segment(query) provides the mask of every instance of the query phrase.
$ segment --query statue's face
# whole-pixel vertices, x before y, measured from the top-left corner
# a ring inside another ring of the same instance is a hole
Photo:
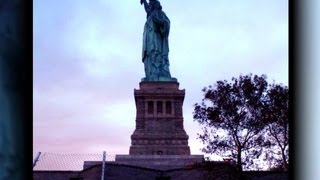
[[[155,0],[150,0],[149,3],[149,7],[150,5],[151,9],[156,10],[157,9],[161,9],[160,6],[161,8],[160,2]]]
[[[155,2],[154,1],[150,1],[149,4],[149,6],[154,7],[155,6]]]

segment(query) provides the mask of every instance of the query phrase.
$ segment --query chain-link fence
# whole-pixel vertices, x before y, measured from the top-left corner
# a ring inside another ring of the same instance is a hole
[[[103,160],[103,153],[99,154],[63,154],[59,153],[41,152],[35,157],[34,158],[34,166],[33,170],[38,171],[78,171],[83,170],[83,167],[84,161],[98,161],[102,162]],[[105,161],[114,161],[116,156],[112,155],[106,155]]]

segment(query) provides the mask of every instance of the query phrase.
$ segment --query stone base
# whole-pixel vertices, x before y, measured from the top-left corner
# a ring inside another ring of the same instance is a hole
[[[159,77],[157,78],[142,78],[141,80],[142,82],[146,81],[149,82],[147,81],[152,82],[159,82],[157,81],[164,82],[168,82],[172,81],[173,82],[177,82],[177,79],[172,77]]]
[[[167,170],[181,168],[185,167],[192,164],[204,162],[204,156],[202,155],[116,155],[115,161],[116,163],[129,165],[142,167],[147,168],[162,170]]]
[[[131,145],[129,150],[129,154],[132,155],[142,155],[140,154],[144,153],[144,155],[190,155],[190,147],[187,145],[150,145],[146,146],[140,145]]]
[[[178,82],[163,81],[161,82],[146,82],[140,82],[140,89],[135,89],[134,93],[137,111],[136,116],[136,127],[131,137],[131,144],[129,152],[130,155],[190,155],[190,149],[188,145],[188,140],[189,138],[183,127],[183,118],[182,107],[185,94],[185,90],[180,90]]]

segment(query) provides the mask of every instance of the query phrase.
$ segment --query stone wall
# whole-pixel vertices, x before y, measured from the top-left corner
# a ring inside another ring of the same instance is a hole
[[[161,176],[161,171],[151,169],[129,166],[131,165],[122,165],[110,163],[107,163],[105,169],[105,179],[110,180],[136,180],[155,179]],[[95,165],[82,171],[74,172],[76,171],[68,171],[64,172],[60,171],[35,171],[33,176],[35,180],[70,180],[70,178],[80,178],[82,180],[101,180],[102,170],[101,165]]]
[[[288,180],[288,174],[284,172],[258,171],[247,171],[243,172],[243,176],[241,178],[237,175],[235,167],[227,163],[219,162],[214,162],[209,164],[201,165],[192,165],[177,169],[167,170],[157,170],[153,169],[134,166],[129,165],[117,164],[113,162],[107,162],[105,169],[105,179],[110,180],[162,180],[230,180],[235,180],[239,179],[244,180]],[[82,171],[35,171],[33,176],[35,180],[72,180],[69,178],[83,178],[80,180],[101,180],[102,168],[101,164],[97,164]]]
[[[164,170],[177,169],[182,168],[189,164],[201,163],[204,162],[204,156],[202,155],[116,155],[115,161],[116,163],[129,165],[142,167],[160,170]],[[88,163],[86,162],[83,164],[85,165]]]
[[[78,177],[80,173],[79,171],[34,171],[33,174],[33,179],[36,180],[69,180],[71,178]],[[100,178],[101,180],[101,175]]]

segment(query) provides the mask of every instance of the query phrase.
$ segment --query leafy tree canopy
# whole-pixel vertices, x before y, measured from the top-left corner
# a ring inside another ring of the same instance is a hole
[[[266,106],[268,110],[268,113],[266,113],[264,118],[266,126],[265,129],[268,138],[266,143],[267,147],[265,154],[266,156],[265,160],[273,162],[274,169],[287,170],[288,168],[289,152],[288,154],[289,148],[289,103],[289,90],[287,86],[285,86],[274,84],[270,84],[268,92],[266,102]]]
[[[271,147],[272,141],[268,140],[268,135],[261,132],[266,130],[266,125],[276,122],[277,117],[275,114],[282,110],[282,99],[280,98],[275,102],[273,99],[278,97],[273,90],[269,90],[268,86],[273,87],[279,86],[270,86],[266,80],[266,74],[261,76],[249,74],[250,75],[240,75],[239,78],[232,78],[231,82],[225,81],[217,81],[215,85],[203,88],[204,96],[201,103],[196,103],[194,110],[194,120],[200,123],[203,128],[203,132],[198,134],[199,138],[205,145],[203,151],[207,153],[215,153],[225,156],[229,156],[236,160],[238,170],[241,171],[243,166],[247,168],[254,164],[253,160],[259,158],[262,153],[263,147]],[[279,107],[274,107],[271,102],[278,103]],[[282,111],[285,115],[288,112]]]

